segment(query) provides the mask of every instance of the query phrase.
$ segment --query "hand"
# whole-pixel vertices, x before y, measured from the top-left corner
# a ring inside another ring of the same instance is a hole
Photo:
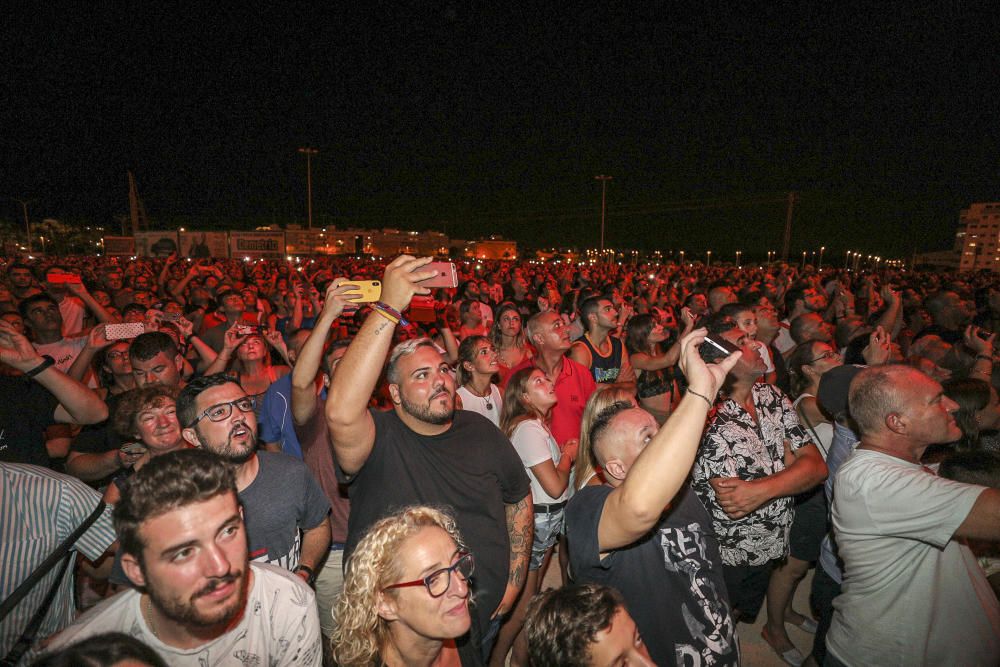
[[[44,361],[25,336],[21,334],[6,320],[0,320],[0,361],[18,370],[25,372],[40,365]]]
[[[126,452],[119,448],[116,452],[116,456],[119,467],[124,468],[130,468],[140,459],[145,456],[147,452],[130,453]]]
[[[744,517],[758,508],[770,499],[761,489],[760,485],[734,477],[719,477],[710,479],[709,481],[716,493],[717,503],[730,518],[735,519]]]
[[[862,351],[862,355],[868,365],[882,365],[888,362],[891,352],[891,337],[882,326],[878,326],[870,335],[869,339],[869,343]]]
[[[148,309],[145,314],[144,319],[145,332],[153,332],[158,331],[163,320],[164,313],[162,311],[155,309]]]
[[[894,304],[898,301],[899,297],[898,292],[893,291],[890,285],[887,284],[881,288],[880,295],[884,302],[888,304]]]
[[[75,296],[80,297],[89,294],[85,286],[82,282],[71,282],[65,284],[67,291],[71,294]]]
[[[433,271],[421,270],[421,268],[432,261],[432,257],[415,258],[409,255],[400,255],[387,266],[383,277],[381,301],[401,312],[407,308],[414,295],[427,295],[431,293],[430,288],[420,286],[419,281],[428,279],[437,274]]]
[[[166,264],[168,267],[172,265],[178,261],[178,257],[176,252],[172,252],[165,260]]]
[[[573,438],[566,441],[562,448],[562,453],[564,457],[568,457],[571,462],[575,462],[578,456],[579,440],[575,438]]]
[[[619,312],[619,322],[621,326],[625,326],[631,317],[633,313],[633,309],[631,305],[625,304],[620,307]]]
[[[263,338],[276,350],[284,357],[287,357],[287,346],[281,332],[274,330],[268,330],[263,334]]]
[[[503,597],[500,603],[491,616],[491,620],[506,615],[513,607],[522,588],[514,586],[508,583]]]
[[[708,397],[710,401],[714,398],[729,372],[741,357],[742,353],[738,351],[733,353],[718,363],[706,364],[701,358],[698,347],[704,340],[708,330],[704,328],[698,328],[683,336],[680,341],[681,349],[679,364],[682,371],[693,390]]]
[[[320,312],[319,319],[329,320],[331,322],[339,317],[347,306],[354,303],[345,296],[351,293],[356,293],[356,285],[349,284],[345,285],[346,278],[338,277],[329,284],[326,291],[324,303]]]
[[[987,339],[981,339],[978,334],[981,329],[974,325],[970,325],[965,330],[963,334],[963,340],[966,346],[970,349],[977,355],[993,356],[993,344],[996,337],[996,333],[991,334]]]
[[[193,334],[194,326],[193,322],[185,317],[181,316],[174,322],[181,334],[183,340],[187,340]]]
[[[687,307],[683,307],[681,310],[681,320],[682,320],[685,333],[689,332],[694,326],[697,318],[691,310]]]
[[[243,325],[239,322],[238,322],[225,331],[224,339],[223,350],[231,353],[242,344],[247,337],[247,335],[238,332],[238,328]]]
[[[114,341],[107,339],[106,334],[106,324],[98,324],[93,327],[88,334],[86,345],[89,348],[96,351],[102,349],[111,345]]]

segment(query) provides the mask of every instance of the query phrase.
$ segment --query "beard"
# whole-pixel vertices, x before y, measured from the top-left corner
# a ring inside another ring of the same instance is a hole
[[[227,436],[226,442],[218,444],[209,442],[198,429],[200,425],[195,430],[202,445],[207,449],[213,452],[226,461],[232,464],[239,465],[248,461],[255,455],[257,448],[256,432],[245,423],[233,427]],[[233,445],[233,433],[242,427],[248,431],[248,439],[246,445],[239,447]]]
[[[402,409],[412,416],[424,422],[434,425],[444,425],[449,423],[453,420],[454,412],[454,400],[453,396],[449,406],[442,408],[435,408],[431,405],[441,394],[437,394],[430,399],[426,405],[422,405],[411,402],[400,392],[400,400]]]
[[[187,600],[173,596],[166,590],[161,589],[158,585],[154,585],[147,579],[145,588],[151,602],[162,614],[178,624],[197,627],[213,626],[222,624],[227,626],[244,608],[246,603],[248,583],[246,564],[243,569],[211,580],[205,587],[194,594]],[[197,605],[197,599],[213,592],[222,586],[235,581],[237,589],[225,605],[210,611],[200,610]]]

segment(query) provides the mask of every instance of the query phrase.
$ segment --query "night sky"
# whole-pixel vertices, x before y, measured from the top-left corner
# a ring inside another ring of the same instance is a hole
[[[140,2],[138,14],[58,11],[46,6],[5,17],[2,38],[7,95],[0,111],[5,150],[0,151],[0,196],[36,199],[31,216],[108,223],[127,210],[126,169],[134,170],[147,211],[154,222],[305,223],[305,160],[295,149],[309,144],[321,150],[313,161],[314,215],[323,224],[443,229],[456,238],[497,232],[527,243],[597,245],[601,173],[614,176],[608,187],[608,245],[697,251],[710,248],[718,258],[738,248],[751,255],[780,248],[787,191],[799,192],[791,255],[826,245],[833,258],[848,248],[907,258],[913,250],[950,247],[959,209],[973,201],[999,200],[1000,111],[994,11],[905,5],[868,10],[763,8],[734,10],[723,4],[686,9],[663,4],[594,9],[590,4],[542,11],[501,3],[402,3],[253,7],[230,13],[209,6],[171,14]],[[14,219],[20,208],[8,199],[0,216]]]

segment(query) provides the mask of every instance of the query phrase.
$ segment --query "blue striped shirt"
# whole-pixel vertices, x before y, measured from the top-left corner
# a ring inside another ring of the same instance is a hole
[[[24,464],[0,463],[0,600],[9,596],[51,552],[89,516],[100,500],[100,495],[79,480],[36,466]],[[0,656],[6,655],[41,603],[53,582],[59,566],[50,570],[4,621],[0,629]],[[73,585],[74,569],[71,562],[51,606],[35,637],[41,639],[61,630],[74,620]],[[91,560],[99,558],[116,539],[109,506],[105,511],[75,543],[74,548]]]

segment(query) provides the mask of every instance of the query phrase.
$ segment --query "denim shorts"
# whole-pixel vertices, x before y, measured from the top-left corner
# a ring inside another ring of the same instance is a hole
[[[540,569],[546,553],[555,543],[563,527],[564,521],[564,508],[552,513],[535,513],[534,518],[534,535],[529,570],[533,571]]]

